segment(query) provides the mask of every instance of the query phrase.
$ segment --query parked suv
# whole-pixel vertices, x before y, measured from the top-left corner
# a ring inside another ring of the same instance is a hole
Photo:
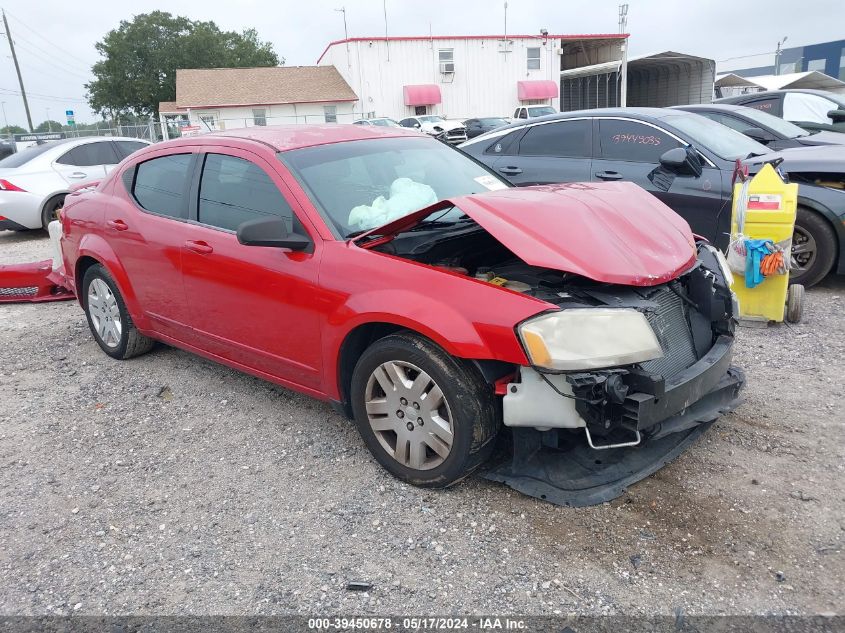
[[[558,113],[552,106],[524,106],[522,107],[518,107],[514,112],[513,117],[514,121],[521,119],[530,119]]]

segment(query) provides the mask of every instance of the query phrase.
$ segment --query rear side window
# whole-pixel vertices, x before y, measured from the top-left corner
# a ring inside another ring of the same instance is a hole
[[[31,146],[7,157],[0,161],[0,168],[14,168],[22,166],[41,155],[55,148],[57,144],[48,142],[38,145]]]
[[[217,154],[207,154],[200,184],[198,212],[198,221],[203,224],[236,232],[239,225],[247,221],[270,216],[278,216],[286,220],[288,231],[293,231],[294,217],[293,211],[276,185],[265,171],[250,161],[232,156]]]
[[[577,120],[536,125],[529,128],[519,143],[519,154],[531,156],[583,157],[591,157],[592,132],[592,120]]]
[[[135,141],[115,141],[116,148],[118,153],[118,158],[122,160],[134,152],[139,150],[148,146],[146,143]]]
[[[606,159],[636,162],[658,163],[661,155],[668,150],[682,145],[663,131],[640,122],[609,119],[599,119],[599,134],[602,157]]]
[[[133,195],[140,206],[147,211],[168,217],[179,218],[186,217],[186,197],[192,154],[175,154],[152,159],[139,164],[137,168],[133,190]]]
[[[772,98],[760,99],[743,103],[745,106],[760,110],[776,116],[781,116],[780,97],[774,97]]]
[[[70,150],[55,161],[60,164],[83,167],[90,166],[115,164],[119,161],[114,149],[112,141],[106,141],[102,142],[94,142],[78,146]]]

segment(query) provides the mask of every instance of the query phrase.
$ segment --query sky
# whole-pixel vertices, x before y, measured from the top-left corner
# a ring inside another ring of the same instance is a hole
[[[277,54],[289,65],[313,65],[328,42],[344,37],[343,14],[334,10],[345,6],[349,37],[384,36],[386,4],[388,35],[434,35],[503,34],[505,13],[503,0],[311,0],[307,2],[284,0],[237,0],[233,2],[186,0],[87,1],[83,0],[0,0],[0,6],[6,11],[29,100],[34,126],[49,117],[62,122],[65,110],[74,110],[78,122],[92,122],[96,117],[86,104],[84,83],[91,80],[90,66],[99,59],[95,45],[107,32],[137,14],[160,9],[195,20],[212,20],[225,30],[257,29],[260,39],[271,42]],[[841,19],[830,19],[835,6],[834,0],[767,0],[762,11],[759,3],[730,0],[687,1],[627,0],[631,56],[671,50],[720,60],[770,53],[727,62],[728,66],[747,67],[769,64],[778,40],[787,35],[787,48],[845,38]],[[508,0],[507,33],[532,34],[545,27],[550,33],[617,33],[619,0]],[[7,39],[0,28],[0,98],[9,124],[27,125]]]

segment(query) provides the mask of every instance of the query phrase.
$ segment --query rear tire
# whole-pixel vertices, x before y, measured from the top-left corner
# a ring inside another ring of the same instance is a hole
[[[500,412],[493,390],[474,367],[453,357],[429,340],[413,334],[394,334],[378,340],[363,352],[353,372],[350,395],[356,425],[368,449],[385,469],[400,480],[421,487],[442,488],[455,484],[478,468],[490,455],[500,424]]]
[[[106,354],[116,359],[123,360],[146,353],[154,346],[155,341],[143,335],[136,329],[116,284],[104,267],[98,264],[90,267],[85,271],[81,289],[81,297],[90,329],[97,343]]]
[[[808,288],[816,284],[824,278],[832,269],[835,261],[837,250],[837,240],[834,231],[823,217],[814,211],[799,206],[792,243],[790,283],[803,285]]]
[[[50,222],[58,219],[58,212],[63,207],[65,196],[61,194],[60,196],[56,196],[47,201],[42,209],[41,220],[43,230],[47,231]]]

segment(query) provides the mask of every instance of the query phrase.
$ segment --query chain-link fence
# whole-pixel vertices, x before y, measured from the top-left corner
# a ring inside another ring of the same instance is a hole
[[[202,134],[219,131],[266,126],[335,123],[343,123],[350,124],[357,120],[375,117],[375,112],[361,113],[324,113],[277,116],[221,117],[215,114],[201,114],[198,118],[193,115],[188,119],[187,115],[181,115],[177,117],[163,116],[164,122],[156,125],[162,127],[166,126],[167,138],[171,139],[183,136]],[[161,137],[164,130],[159,127],[158,133]]]

